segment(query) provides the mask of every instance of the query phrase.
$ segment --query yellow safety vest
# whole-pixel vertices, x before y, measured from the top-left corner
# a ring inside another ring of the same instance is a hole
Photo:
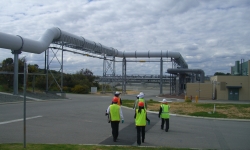
[[[111,121],[120,121],[120,106],[116,104],[112,104],[111,106],[110,104],[110,113]]]
[[[138,110],[140,109],[136,109],[136,119],[135,120],[136,126],[146,126],[146,110],[144,109],[141,110],[141,113],[138,113]]]
[[[169,105],[163,104],[161,106],[162,109],[161,118],[168,119],[169,117]]]

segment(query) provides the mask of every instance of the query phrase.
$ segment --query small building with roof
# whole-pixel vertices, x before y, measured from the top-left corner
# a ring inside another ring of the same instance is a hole
[[[240,61],[236,61],[234,66],[231,67],[231,75],[218,75],[210,77],[210,82],[200,83],[187,83],[186,94],[188,96],[198,96],[199,94],[199,99],[204,99],[225,100],[232,100],[239,101],[250,100],[250,78],[249,74],[250,66],[250,60],[246,61],[245,62],[241,60],[241,63]]]

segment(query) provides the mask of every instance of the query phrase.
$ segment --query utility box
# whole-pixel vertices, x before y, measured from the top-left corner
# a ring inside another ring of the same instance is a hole
[[[97,93],[97,87],[91,87],[91,93]]]

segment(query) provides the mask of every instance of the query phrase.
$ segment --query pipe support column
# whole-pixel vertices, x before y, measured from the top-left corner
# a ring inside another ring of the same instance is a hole
[[[164,94],[163,93],[163,86],[162,88],[163,84],[162,80],[163,74],[163,60],[161,56],[160,65],[160,95]]]
[[[14,78],[13,89],[14,87],[13,91],[13,95],[18,95],[18,69],[19,67],[18,62],[19,58],[19,54],[21,54],[21,50],[12,50],[12,54],[14,54]]]

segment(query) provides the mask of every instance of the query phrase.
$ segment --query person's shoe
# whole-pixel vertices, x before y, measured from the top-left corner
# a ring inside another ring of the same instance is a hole
[[[142,140],[142,143],[144,143],[144,140]]]
[[[116,140],[117,139],[113,138],[113,141],[116,142]]]
[[[165,130],[165,132],[168,132],[168,130]]]
[[[140,146],[142,144],[137,144],[137,146]]]

